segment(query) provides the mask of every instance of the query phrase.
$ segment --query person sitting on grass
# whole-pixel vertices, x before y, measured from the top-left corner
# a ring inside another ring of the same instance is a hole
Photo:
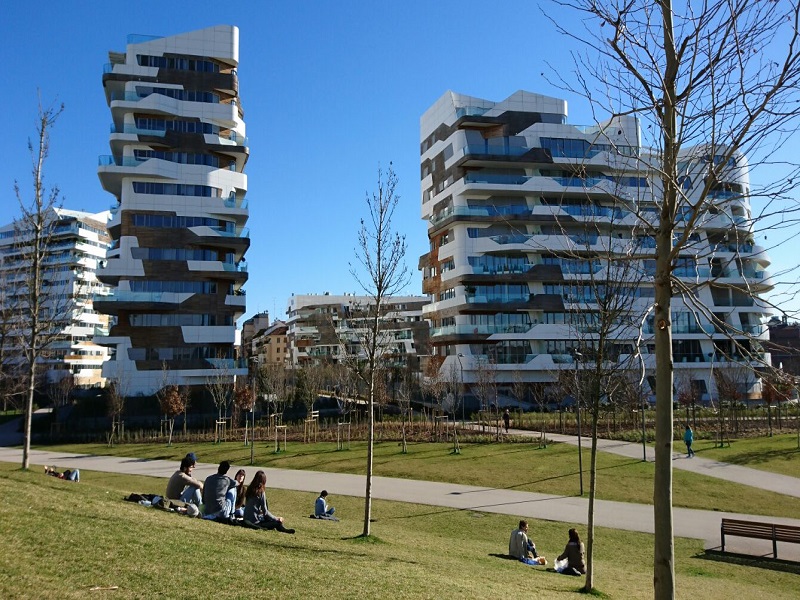
[[[234,514],[235,518],[243,518],[244,514],[244,505],[246,500],[245,495],[246,489],[246,485],[245,481],[246,477],[246,471],[243,469],[239,469],[234,478],[237,484],[236,489],[236,502]]]
[[[557,561],[567,561],[562,565],[556,565],[556,570],[561,573],[566,575],[579,576],[585,574],[586,570],[585,555],[585,550],[584,545],[580,539],[576,529],[572,528],[568,532],[569,540],[562,554],[558,556]]]
[[[53,476],[58,478],[76,482],[80,482],[80,476],[79,469],[68,469],[63,472],[58,472],[55,466],[45,466],[44,469],[45,474]]]
[[[165,497],[170,500],[193,504],[199,506],[202,502],[202,497],[203,483],[191,476],[196,464],[194,459],[190,455],[186,455],[181,461],[179,470],[174,473],[170,478],[167,485]]]
[[[236,504],[236,481],[226,475],[232,465],[227,461],[222,461],[218,468],[218,472],[206,478],[203,487],[204,518],[230,522],[233,517]]]
[[[509,542],[509,555],[528,565],[542,565],[546,564],[546,559],[538,555],[534,542],[528,538],[527,534],[528,530],[528,522],[520,519],[518,528],[512,531]]]
[[[274,529],[278,531],[290,534],[294,534],[296,530],[284,527],[284,518],[272,514],[269,510],[265,493],[266,483],[266,473],[262,470],[258,470],[246,491],[246,500],[244,514],[245,523],[251,527],[262,529]]]
[[[322,490],[315,502],[315,506],[314,517],[319,519],[338,520],[334,515],[335,509],[334,507],[328,507],[326,497],[327,499],[328,494],[327,490]]]

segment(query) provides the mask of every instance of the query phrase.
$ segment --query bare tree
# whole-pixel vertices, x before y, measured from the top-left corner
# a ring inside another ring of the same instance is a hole
[[[108,445],[113,446],[115,439],[120,440],[123,432],[123,422],[122,418],[125,407],[125,402],[129,393],[130,377],[128,373],[118,365],[115,376],[108,378],[106,389],[107,407],[108,415],[111,419],[111,427],[108,437]]]
[[[14,342],[21,351],[24,358],[23,380],[26,386],[26,390],[22,468],[27,470],[30,460],[31,430],[34,397],[39,376],[38,368],[47,354],[48,348],[58,335],[60,318],[68,310],[68,302],[63,290],[47,289],[45,276],[51,236],[53,232],[54,210],[60,197],[59,189],[54,187],[47,191],[44,182],[44,169],[50,146],[50,132],[63,110],[63,106],[44,108],[40,100],[36,128],[38,138],[36,145],[29,141],[28,146],[32,159],[32,199],[26,201],[18,183],[14,184],[15,194],[22,214],[15,223],[15,260],[19,261],[18,299],[16,320],[18,336]]]
[[[375,385],[382,360],[388,346],[385,319],[387,299],[401,291],[410,282],[410,275],[405,260],[407,245],[404,237],[392,229],[392,220],[400,197],[396,194],[397,179],[391,164],[385,176],[382,170],[378,171],[377,190],[366,197],[368,212],[367,220],[361,219],[356,255],[360,268],[350,265],[351,274],[370,298],[370,304],[366,307],[368,315],[367,327],[360,330],[364,360],[363,378],[368,388],[368,445],[366,475],[364,525],[362,536],[369,536],[371,519],[374,436],[374,413]]]
[[[761,218],[786,210],[768,200],[794,202],[787,193],[797,175],[797,167],[789,164],[787,177],[777,176],[763,189],[725,188],[726,173],[742,166],[743,155],[758,160],[772,153],[772,166],[779,164],[773,157],[797,127],[797,91],[800,87],[799,3],[795,2],[748,2],[744,0],[710,0],[697,7],[686,5],[674,10],[672,0],[569,0],[558,3],[581,11],[586,32],[573,27],[578,20],[569,18],[570,29],[556,25],[562,33],[586,45],[587,51],[576,56],[578,79],[577,91],[592,101],[593,107],[613,115],[634,115],[641,121],[644,144],[652,149],[640,157],[654,176],[653,198],[658,211],[655,219],[645,220],[655,242],[655,286],[656,426],[654,591],[657,599],[675,597],[672,501],[673,365],[671,310],[673,295],[683,288],[672,275],[678,259],[691,240],[694,228],[715,210],[737,217],[733,210],[746,206],[747,196],[765,195],[767,202]],[[746,228],[731,227],[737,245],[749,233]],[[747,293],[754,288],[741,287],[729,293]],[[740,213],[745,220],[752,215]]]
[[[224,420],[227,416],[227,409],[232,400],[234,384],[234,378],[231,372],[226,359],[219,356],[214,362],[214,372],[206,378],[205,387],[211,397],[218,412],[217,421],[215,428],[215,443],[221,442],[224,425]]]
[[[281,363],[269,362],[259,366],[257,377],[258,381],[257,388],[273,406],[275,413],[283,414],[287,400],[287,387],[288,383],[286,366]]]

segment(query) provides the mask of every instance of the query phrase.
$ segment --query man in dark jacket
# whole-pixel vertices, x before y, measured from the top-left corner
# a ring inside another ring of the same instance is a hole
[[[221,461],[217,473],[206,478],[203,487],[204,519],[232,520],[236,502],[236,490],[237,484],[235,480],[227,476],[230,466],[229,461]]]

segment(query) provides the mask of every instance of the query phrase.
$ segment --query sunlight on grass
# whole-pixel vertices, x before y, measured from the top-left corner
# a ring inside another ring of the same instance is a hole
[[[233,597],[358,599],[371,598],[573,598],[582,580],[526,566],[505,557],[508,535],[520,517],[529,518],[536,545],[550,560],[563,549],[569,524],[535,520],[535,515],[509,516],[483,513],[477,520],[474,512],[375,500],[374,539],[360,538],[363,499],[337,496],[337,522],[308,519],[308,509],[314,498],[314,493],[268,490],[269,502],[297,531],[296,536],[219,525],[121,501],[129,492],[153,492],[163,488],[163,479],[84,471],[79,485],[19,469],[14,465],[0,464],[0,485],[15,493],[0,496],[0,523],[6,552],[0,554],[0,598],[84,598],[93,586],[120,586],[113,598],[179,597],[208,597],[210,582],[228,582]],[[795,599],[797,575],[704,559],[701,541],[677,539],[675,545],[677,583],[682,597]],[[598,528],[596,549],[597,589],[602,597],[635,599],[652,597],[652,536]]]
[[[564,496],[577,496],[579,491],[577,449],[572,445],[552,443],[546,449],[518,441],[514,443],[461,443],[462,453],[454,456],[448,443],[409,443],[409,452],[403,455],[397,442],[382,442],[375,445],[374,474],[378,476],[446,482],[481,487],[518,490]],[[800,512],[800,499],[675,469],[673,491],[674,506],[680,507],[795,518]],[[256,465],[262,467],[344,473],[365,474],[366,443],[353,441],[349,450],[337,450],[334,442],[320,442],[315,444],[289,443],[287,451],[275,454],[269,441],[257,443],[255,455]],[[161,444],[123,444],[110,448],[102,444],[47,446],[40,449],[77,453],[104,454],[179,461],[188,451],[196,452],[200,462],[213,464],[225,459],[239,465],[249,465],[250,448],[240,442],[175,444],[171,448]],[[653,464],[602,452],[598,456],[598,484],[597,495],[599,499],[651,504],[653,491]],[[583,449],[584,469],[589,463],[589,450]],[[588,471],[584,470],[584,481],[588,490]]]

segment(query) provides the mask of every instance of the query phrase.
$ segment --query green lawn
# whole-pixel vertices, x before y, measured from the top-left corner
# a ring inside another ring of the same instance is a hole
[[[424,443],[410,444],[408,454],[402,454],[396,441],[375,444],[374,475],[456,483],[486,487],[505,488],[559,495],[577,495],[579,491],[577,449],[568,444],[551,444],[545,449],[518,440],[510,443],[488,443],[462,444],[462,454],[453,456],[450,444]],[[785,496],[675,469],[673,489],[674,506],[796,518],[800,511],[800,499]],[[366,443],[353,443],[350,450],[337,451],[335,443],[323,442],[315,444],[289,443],[287,451],[275,455],[271,443],[257,443],[256,464],[265,467],[363,474],[365,470]],[[211,443],[179,444],[168,447],[162,444],[124,444],[109,448],[104,445],[65,445],[40,449],[89,454],[111,454],[178,461],[189,451],[194,451],[202,463],[217,463],[224,459],[243,465],[249,464],[250,449],[238,441],[216,445]],[[653,464],[605,453],[598,453],[598,497],[602,499],[651,504],[653,491]],[[588,496],[589,451],[584,449],[584,486]]]
[[[731,445],[715,449],[713,440],[700,440],[695,442],[694,448],[698,456],[747,467],[800,478],[800,449],[798,449],[798,433],[777,434],[772,437],[760,437],[731,440]]]
[[[0,555],[0,598],[205,598],[209,597],[305,599],[374,598],[573,598],[582,581],[502,558],[517,517],[379,501],[374,502],[374,541],[359,540],[363,499],[334,497],[341,523],[317,521],[306,518],[315,494],[269,490],[270,506],[298,530],[296,536],[227,526],[179,516],[120,500],[131,491],[161,490],[164,480],[85,471],[79,484],[44,476],[38,469],[23,473],[14,465],[0,463],[0,483],[7,492],[0,497],[0,524],[5,552]],[[675,547],[678,598],[769,598],[773,600],[796,598],[798,573],[771,570],[755,559],[741,564],[709,559],[699,541],[676,539]],[[652,598],[652,536],[599,528],[596,550],[597,588],[613,599]],[[562,550],[569,524],[532,521],[532,531],[538,547],[550,559]],[[92,586],[113,586],[119,590],[88,592]]]

